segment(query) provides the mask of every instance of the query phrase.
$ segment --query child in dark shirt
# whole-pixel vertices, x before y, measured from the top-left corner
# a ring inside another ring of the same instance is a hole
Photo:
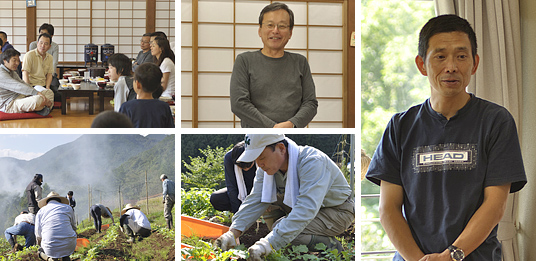
[[[134,78],[134,90],[137,95],[137,99],[128,101],[121,105],[119,112],[128,116],[131,120],[135,128],[174,128],[174,119],[171,112],[170,106],[165,102],[153,98],[152,93],[162,89],[161,83],[162,73],[158,66],[152,63],[145,63],[138,66]]]

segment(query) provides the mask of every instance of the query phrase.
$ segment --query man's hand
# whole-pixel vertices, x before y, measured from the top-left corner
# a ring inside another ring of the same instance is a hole
[[[270,244],[266,238],[261,238],[261,239],[248,249],[249,255],[249,259],[248,257],[247,261],[262,261],[264,256],[265,257],[271,252],[272,248]]]
[[[225,251],[229,250],[229,249],[234,247],[239,244],[239,242],[238,238],[235,238],[235,236],[232,231],[228,231],[215,240],[215,245]]]
[[[426,255],[418,261],[452,261],[451,254],[450,256],[450,251],[447,249],[441,253],[437,253]]]
[[[293,123],[289,121],[284,121],[286,122],[283,122],[275,124],[273,128],[294,128],[294,124]]]

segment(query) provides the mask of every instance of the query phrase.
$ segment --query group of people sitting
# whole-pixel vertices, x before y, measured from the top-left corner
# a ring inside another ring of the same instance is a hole
[[[173,99],[175,94],[175,56],[167,36],[162,31],[148,34],[144,34],[140,42],[141,49],[134,63],[126,55],[119,53],[113,54],[108,61],[110,79],[115,82],[114,111],[123,115],[119,115],[109,112],[103,115],[106,120],[101,119],[92,125],[92,127],[119,127],[101,125],[109,121],[118,122],[115,118],[123,118],[121,122],[127,127],[154,127],[159,128],[174,127],[174,119],[169,105],[158,98]],[[58,62],[59,47],[52,40],[55,28],[46,22],[39,29],[38,40],[30,44],[30,50],[25,54],[21,67],[20,54],[7,40],[7,33],[0,31],[0,111],[7,113],[35,112],[44,116],[48,115],[53,108],[54,100],[59,100],[57,79],[55,74]]]
[[[18,245],[15,236],[19,235],[25,237],[25,247],[29,247],[36,244],[40,246],[38,252],[40,259],[45,260],[70,260],[70,256],[75,250],[77,243],[76,222],[73,208],[70,204],[70,198],[61,196],[55,192],[50,192],[47,197],[38,201],[38,205],[39,209],[36,214],[24,210],[20,215],[16,217],[14,226],[5,230],[5,237],[15,252],[23,247]],[[121,211],[120,223],[122,231],[129,237],[128,242],[134,242],[137,236],[140,240],[151,235],[151,226],[147,217],[141,212],[139,207],[128,203]],[[96,231],[100,234],[102,225],[101,216],[111,218],[113,226],[114,222],[111,210],[100,203],[91,207],[91,214],[94,220]]]

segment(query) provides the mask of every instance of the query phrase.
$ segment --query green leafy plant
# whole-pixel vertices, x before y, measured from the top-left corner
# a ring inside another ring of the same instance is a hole
[[[188,171],[185,173],[181,173],[182,183],[182,188],[188,189],[194,187],[215,189],[224,186],[225,182],[224,167],[224,157],[226,152],[232,148],[232,145],[227,148],[219,147],[212,149],[208,145],[206,149],[198,149],[204,156],[190,157],[190,163],[183,161],[183,165]]]
[[[183,189],[181,189],[181,212],[182,214],[198,218],[203,218],[207,216],[215,216],[218,212],[213,207],[210,202],[210,196],[213,190],[204,188],[194,188],[187,192]]]

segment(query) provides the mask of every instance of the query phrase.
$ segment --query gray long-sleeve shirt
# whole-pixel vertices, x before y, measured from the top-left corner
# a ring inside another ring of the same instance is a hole
[[[0,67],[0,111],[5,112],[15,99],[20,95],[25,95],[29,96],[32,95],[36,95],[39,93],[36,90],[22,80],[18,75],[16,71],[12,71],[10,70],[2,64]]]
[[[315,148],[306,146],[299,146],[299,153],[297,161],[297,172],[299,183],[299,189],[296,204],[288,216],[280,222],[266,238],[274,249],[279,249],[285,246],[297,237],[303,230],[315,217],[322,207],[334,207],[342,204],[347,200],[351,193],[350,187],[344,176],[340,170],[330,158],[322,152]],[[242,204],[238,212],[234,215],[231,227],[241,231],[246,231],[264,212],[268,208],[270,204],[261,202],[262,191],[264,175],[263,170],[259,168],[254,183],[253,190]],[[279,193],[285,193],[280,189],[285,187],[285,179],[280,171],[275,174],[276,185]]]
[[[283,57],[279,58],[267,57],[260,51],[241,53],[236,59],[231,78],[230,90],[231,106],[232,112],[240,118],[242,127],[269,128],[280,122],[290,121],[297,127],[305,127],[313,118],[317,112],[318,103],[316,99],[315,88],[307,58],[299,54],[285,52]]]

